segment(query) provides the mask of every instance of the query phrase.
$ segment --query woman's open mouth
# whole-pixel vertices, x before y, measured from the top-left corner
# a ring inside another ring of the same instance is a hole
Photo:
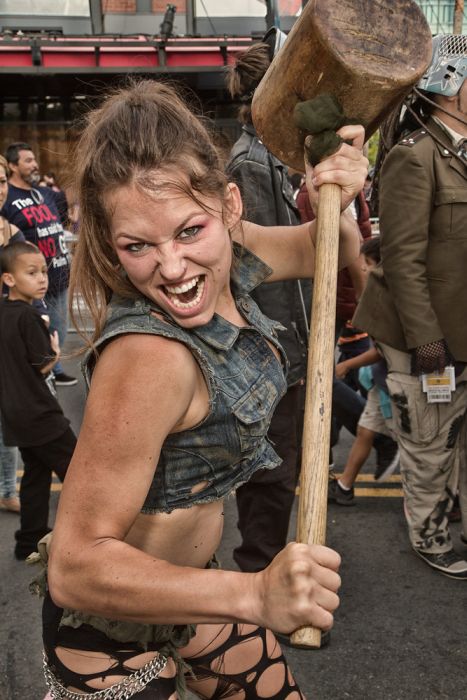
[[[205,276],[201,275],[193,278],[190,280],[180,285],[164,285],[163,289],[166,295],[174,306],[180,309],[189,309],[198,305],[202,297],[205,284]]]

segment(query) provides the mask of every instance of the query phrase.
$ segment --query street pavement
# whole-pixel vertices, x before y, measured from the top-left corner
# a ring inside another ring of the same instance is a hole
[[[350,508],[330,504],[328,511],[327,544],[338,550],[342,557],[341,604],[337,612],[329,646],[316,650],[284,650],[308,700],[467,700],[467,583],[446,578],[430,569],[412,553],[406,536],[399,476],[395,475],[385,485],[373,482],[374,460],[370,459],[358,483],[356,506]],[[0,635],[0,700],[42,700],[45,690],[41,667],[40,601],[29,593],[28,584],[35,570],[13,558],[13,537],[18,521],[17,515],[1,511],[0,516],[0,605],[1,612]],[[60,401],[75,431],[79,431],[84,401],[84,382],[79,374],[79,360],[71,358],[64,361],[66,371],[80,377],[78,386],[58,389]],[[225,535],[218,555],[225,569],[236,569],[231,553],[238,540],[235,499],[227,499],[225,510]],[[334,455],[337,471],[343,465],[352,440],[344,429]],[[467,556],[467,548],[459,542],[460,525],[456,523],[452,527],[454,546]],[[51,497],[52,518],[59,498],[60,487],[57,481],[53,486]],[[70,334],[66,349],[70,351],[78,346],[78,336]],[[290,529],[290,540],[294,537],[296,513],[295,508]]]

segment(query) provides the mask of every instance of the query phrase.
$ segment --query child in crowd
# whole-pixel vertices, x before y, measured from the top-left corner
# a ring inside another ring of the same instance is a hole
[[[44,321],[33,305],[34,300],[41,300],[47,291],[48,279],[45,258],[35,245],[24,241],[9,245],[0,252],[0,263],[3,283],[9,288],[8,298],[0,300],[0,406],[5,445],[18,445],[24,464],[24,472],[20,488],[20,528],[16,533],[15,557],[22,560],[37,549],[37,543],[50,529],[48,525],[49,498],[52,470],[62,482],[75,447],[76,438],[56,398],[51,372],[60,355],[57,332],[50,336]]]
[[[328,499],[340,505],[354,505],[354,482],[370,453],[376,433],[380,433],[395,439],[391,426],[392,413],[388,391],[385,380],[387,370],[385,362],[376,347],[372,347],[365,352],[340,362],[336,366],[336,377],[343,380],[350,371],[358,371],[359,382],[367,392],[367,399],[365,408],[359,420],[356,438],[351,449],[342,475],[338,478],[332,479],[329,485]],[[363,242],[361,250],[365,263],[365,272],[376,266],[381,261],[379,237],[374,237]],[[395,469],[399,461],[399,451],[397,451],[391,461],[378,476],[378,480],[388,477]]]
[[[15,513],[19,513],[20,507],[19,500],[16,494],[16,477],[18,458],[18,451],[16,447],[5,445],[0,427],[0,508]],[[0,250],[9,244],[19,240],[24,240],[24,236],[15,226],[11,224],[4,218],[0,216]],[[0,155],[0,209],[6,200],[8,189],[8,183],[9,171],[6,159]]]

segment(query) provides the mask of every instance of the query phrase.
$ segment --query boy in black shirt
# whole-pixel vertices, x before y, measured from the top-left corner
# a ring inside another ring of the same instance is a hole
[[[0,406],[5,445],[18,445],[24,464],[24,472],[20,488],[20,528],[16,533],[15,557],[24,559],[37,548],[37,543],[50,529],[48,525],[49,499],[52,470],[63,480],[74,450],[76,438],[56,398],[51,372],[60,355],[57,332],[50,336],[45,323],[32,305],[34,300],[43,299],[48,287],[47,265],[44,256],[36,246],[28,242],[18,242],[7,247],[0,253],[0,263],[3,281],[9,288],[9,297],[0,301]]]

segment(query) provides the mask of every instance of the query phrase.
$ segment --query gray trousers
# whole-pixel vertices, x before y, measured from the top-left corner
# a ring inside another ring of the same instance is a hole
[[[449,403],[428,404],[419,378],[410,374],[410,355],[383,344],[378,344],[388,365],[388,375],[387,382],[391,399],[395,432],[400,451],[401,476],[405,499],[405,514],[408,525],[409,536],[412,546],[431,553],[440,553],[450,550],[452,546],[447,515],[452,508],[453,500],[458,489],[463,523],[463,533],[467,536],[467,423],[466,419],[467,401],[467,367],[456,379],[456,388]]]

